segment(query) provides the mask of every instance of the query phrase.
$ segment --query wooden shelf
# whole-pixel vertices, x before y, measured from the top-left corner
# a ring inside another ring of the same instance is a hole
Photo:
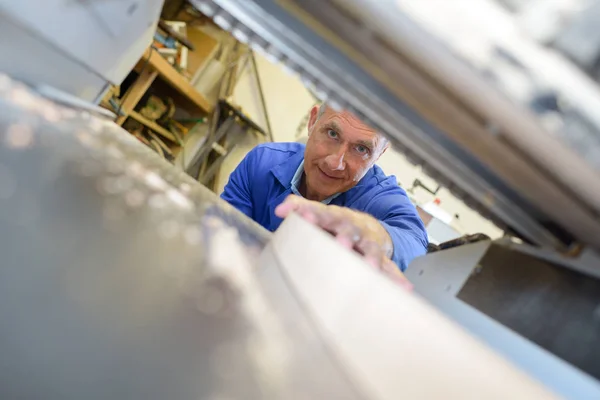
[[[162,78],[171,86],[184,96],[205,113],[211,113],[213,109],[213,105],[199,92],[195,89],[187,79],[182,75],[166,60],[156,51],[148,48],[136,66],[135,70],[142,71],[146,63]]]
[[[163,151],[171,155],[177,154],[183,138],[137,112],[135,110],[141,100],[152,86],[153,92],[168,93],[166,96],[172,99],[178,107],[193,115],[204,115],[211,114],[215,105],[204,97],[190,82],[187,77],[183,75],[172,65],[153,47],[148,47],[133,69],[139,74],[121,97],[121,103],[119,107],[119,115],[115,121],[119,125],[123,125],[128,118],[135,120],[146,127],[149,135],[158,143]],[[192,30],[195,36],[194,46],[200,51],[188,53],[194,65],[193,73],[214,54],[215,50],[219,46],[219,41],[206,34]],[[102,105],[108,109],[115,110],[109,101],[115,94],[111,90],[102,101]]]
[[[167,139],[175,144],[175,148],[181,144],[180,141],[173,133],[154,122],[146,118],[134,110],[136,106],[158,76],[160,76],[168,85],[172,87],[200,110],[204,113],[211,113],[214,107],[191,84],[186,78],[182,75],[158,53],[150,48],[148,48],[135,66],[135,70],[139,72],[139,76],[123,96],[123,102],[120,109],[122,113],[115,122],[121,126],[129,116],[145,126],[152,131]],[[109,104],[104,105],[110,109]]]

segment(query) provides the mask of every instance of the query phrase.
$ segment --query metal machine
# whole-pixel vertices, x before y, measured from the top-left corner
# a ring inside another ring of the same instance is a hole
[[[503,96],[469,66],[412,20],[400,0],[193,0],[196,7],[223,28],[296,73],[330,106],[349,109],[388,135],[398,147],[471,206],[529,245],[512,241],[482,242],[435,252],[414,261],[407,273],[417,294],[405,294],[362,266],[360,260],[299,220],[292,220],[274,237],[219,200],[190,177],[159,159],[105,118],[43,99],[11,77],[35,87],[45,83],[89,101],[97,98],[110,74],[92,73],[75,57],[66,57],[62,49],[74,42],[55,29],[38,29],[31,42],[30,16],[16,18],[17,3],[0,3],[0,29],[15,29],[11,46],[21,49],[19,55],[35,58],[41,42],[56,42],[46,50],[89,78],[65,80],[62,74],[39,75],[31,64],[21,70],[2,57],[0,81],[0,283],[0,393],[2,398],[378,398],[515,398],[599,398],[600,290],[600,178],[596,165],[547,131],[533,113]],[[310,253],[292,239],[296,233],[312,249]],[[126,2],[134,15],[141,2]]]
[[[109,1],[62,1],[58,0],[36,1],[21,1],[1,0],[0,5],[0,33],[4,39],[0,41],[0,71],[37,87],[49,87],[88,102],[98,103],[110,84],[120,85],[152,40],[164,0],[139,1],[135,0]]]
[[[479,343],[421,299],[400,289],[321,231],[295,216],[273,236],[220,200],[213,193],[139,143],[110,120],[59,105],[38,96],[29,89],[0,74],[0,253],[4,256],[0,273],[0,398],[87,399],[287,399],[291,398],[396,399],[399,392],[414,398],[514,398],[555,399],[548,390]]]

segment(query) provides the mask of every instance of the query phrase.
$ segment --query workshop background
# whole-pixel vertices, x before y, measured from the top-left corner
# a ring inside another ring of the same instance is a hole
[[[109,90],[102,103],[118,115],[117,122],[142,141],[217,193],[223,190],[229,175],[251,148],[264,141],[301,141],[306,139],[306,116],[317,99],[296,75],[277,62],[254,51],[220,28],[189,3],[181,0],[165,1],[153,42],[122,85]],[[468,0],[459,0],[451,3],[435,0],[435,8],[431,2],[419,3],[405,2],[404,6],[411,16],[436,36],[449,38],[453,51],[486,73],[503,93],[515,101],[542,110],[541,123],[549,130],[559,134],[563,123],[579,130],[596,117],[593,109],[600,107],[591,87],[576,74],[564,74],[565,65],[548,62],[548,55],[528,41],[522,41],[523,35],[542,43],[559,36],[567,45],[580,36],[564,28],[567,21],[582,19],[575,26],[587,27],[581,1],[519,2],[486,0],[473,4]],[[433,243],[438,243],[469,234],[482,233],[492,238],[502,237],[503,231],[459,199],[392,148],[383,155],[378,163],[386,173],[395,176],[417,206]],[[569,118],[558,122],[555,113],[546,111],[546,104],[554,98],[548,87],[558,85],[557,90],[572,88],[585,95],[573,100],[562,94],[562,103],[574,109]],[[585,137],[570,135],[561,139],[593,162],[598,156],[587,152],[594,148]],[[581,67],[594,77],[597,73],[593,63],[587,68],[583,60]],[[509,54],[518,54],[520,62],[516,66]],[[566,54],[573,59],[582,58],[577,54]],[[528,70],[543,71],[534,76]],[[498,42],[506,49],[499,52]],[[461,20],[460,27],[452,22]]]
[[[151,148],[216,192],[221,193],[231,173],[250,149],[260,143],[268,141],[285,142],[307,140],[306,126],[308,111],[318,102],[316,98],[298,77],[283,66],[254,51],[217,26],[189,3],[177,0],[165,2],[161,15],[161,20],[150,46],[121,86],[111,88],[100,103],[119,115],[117,122]],[[377,163],[387,174],[395,176],[417,206],[426,224],[431,241],[437,244],[466,234],[483,233],[493,238],[502,236],[502,231],[458,199],[423,172],[420,167],[413,165],[400,153],[390,148]]]

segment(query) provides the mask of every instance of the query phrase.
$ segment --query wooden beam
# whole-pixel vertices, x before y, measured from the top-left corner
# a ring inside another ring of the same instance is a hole
[[[171,132],[152,121],[146,118],[140,114],[135,111],[131,111],[129,116],[133,118],[153,131],[170,140],[175,143],[179,144],[175,136]]]
[[[139,77],[135,81],[123,96],[123,100],[121,104],[121,111],[126,115],[119,116],[115,122],[119,125],[121,125],[126,121],[127,116],[135,107],[158,75],[158,72],[150,68],[146,68],[141,72]]]
[[[137,69],[144,68],[144,65],[147,63],[170,85],[183,95],[204,112],[211,113],[213,109],[213,105],[201,94],[196,90],[186,78],[182,75],[157,52],[151,49],[147,49],[135,68]]]

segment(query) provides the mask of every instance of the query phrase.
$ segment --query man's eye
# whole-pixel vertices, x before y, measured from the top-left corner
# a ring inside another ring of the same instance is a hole
[[[357,145],[356,147],[356,151],[360,154],[364,154],[368,153],[369,149],[365,146],[361,145]]]
[[[327,133],[330,138],[337,139],[339,137],[338,133],[333,130],[329,129],[327,132]]]

